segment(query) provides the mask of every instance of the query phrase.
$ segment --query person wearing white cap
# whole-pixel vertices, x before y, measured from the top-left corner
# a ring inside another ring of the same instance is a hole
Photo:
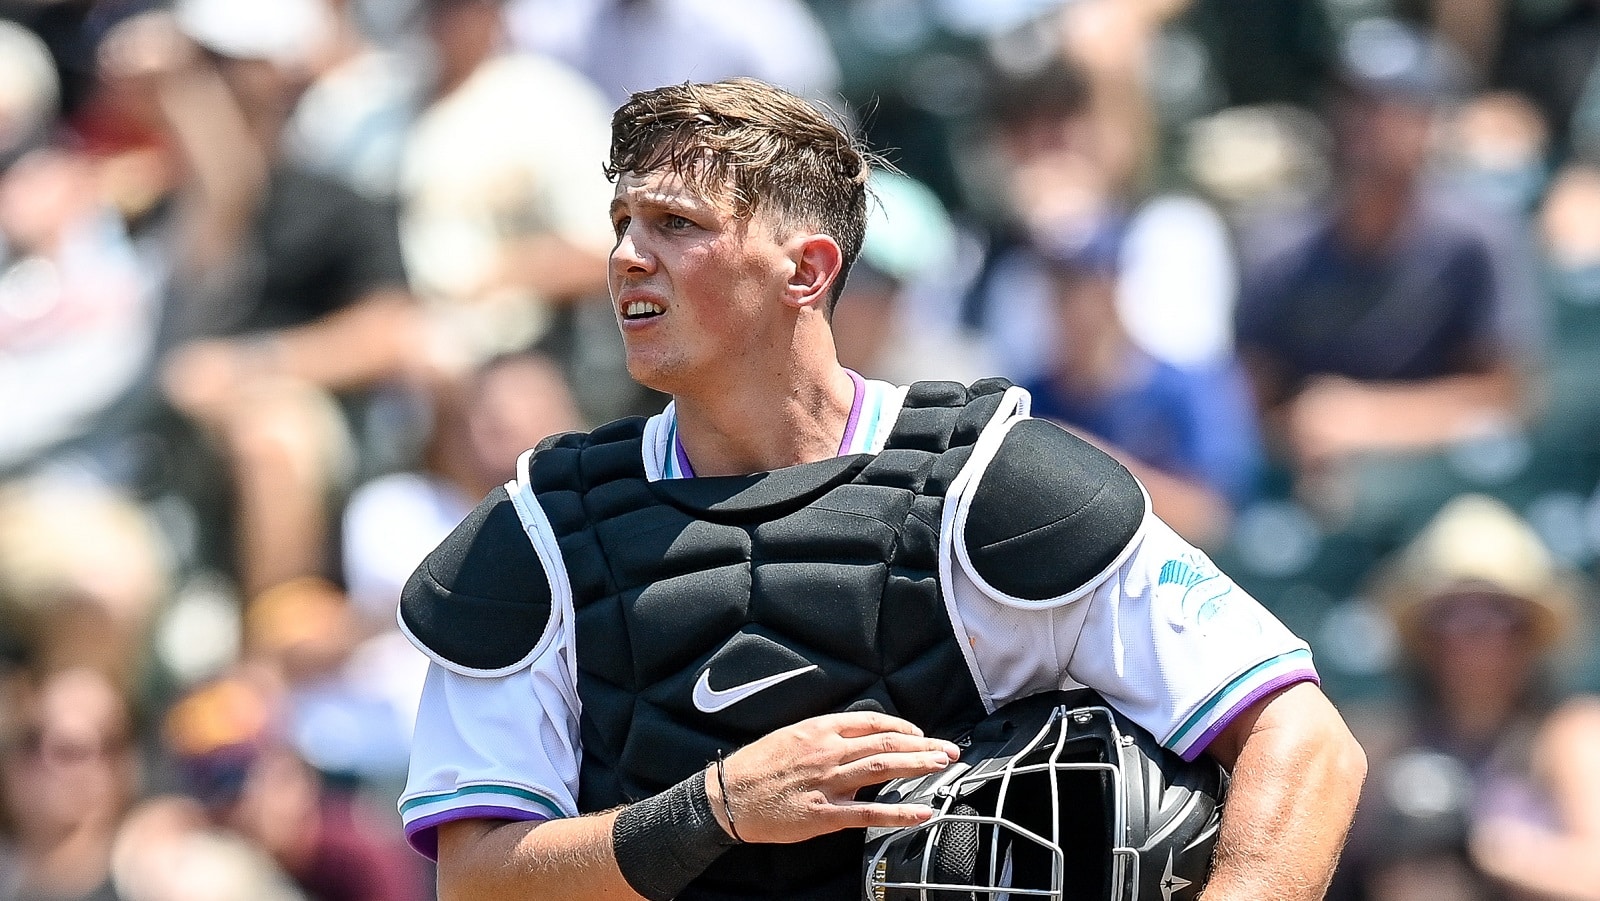
[[[215,53],[229,58],[265,60],[282,67],[291,68],[309,64],[321,43],[331,35],[332,24],[330,12],[321,0],[274,0],[270,3],[240,3],[235,0],[180,0],[173,9],[179,28],[198,44]]]

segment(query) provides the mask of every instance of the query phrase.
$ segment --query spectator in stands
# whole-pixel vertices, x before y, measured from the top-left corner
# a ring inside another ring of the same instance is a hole
[[[104,197],[98,172],[82,153],[52,141],[59,87],[49,54],[41,39],[11,22],[0,20],[0,360],[0,407],[7,411],[7,428],[0,431],[0,479],[34,467],[73,443],[96,443],[109,410],[136,389],[153,352],[158,309],[156,292],[144,281],[123,221]]]
[[[403,238],[408,267],[430,314],[430,340],[448,345],[459,376],[497,355],[540,347],[567,371],[584,414],[601,421],[633,412],[643,391],[625,377],[619,336],[604,291],[605,258],[613,239],[595,211],[610,203],[610,187],[594,162],[607,154],[610,105],[582,74],[550,57],[507,49],[503,0],[423,0],[420,7],[437,67],[429,99],[406,139],[400,181]]]
[[[385,702],[408,747],[428,662],[396,628],[396,610],[401,588],[423,558],[470,512],[477,498],[514,477],[518,455],[551,434],[579,428],[582,422],[569,386],[555,362],[538,354],[511,354],[491,360],[462,382],[437,385],[432,426],[419,469],[383,475],[359,487],[352,495],[344,514],[342,558],[351,611],[362,640],[341,673],[345,694]]]
[[[1525,3],[1502,0],[1429,0],[1424,4],[1410,4],[1413,10],[1425,5],[1429,21],[1456,46],[1460,47],[1477,72],[1495,87],[1514,91],[1530,100],[1550,126],[1558,155],[1594,153],[1598,148],[1594,143],[1600,88],[1600,7],[1589,0],[1553,0],[1547,3]]]
[[[1477,95],[1463,103],[1444,133],[1446,184],[1462,186],[1473,198],[1502,214],[1521,218],[1529,214],[1545,191],[1550,174],[1550,128],[1540,112],[1525,96],[1509,91],[1495,91]]]
[[[524,349],[546,332],[554,309],[603,293],[608,233],[592,211],[609,203],[609,187],[595,162],[606,155],[609,115],[603,96],[576,71],[545,57],[505,52],[502,0],[426,0],[423,6],[437,70],[431,100],[406,139],[400,185],[406,259],[420,294],[476,362],[502,352]]]
[[[267,853],[244,839],[214,826],[199,803],[188,797],[165,795],[144,801],[130,813],[118,833],[113,849],[113,875],[120,901],[318,901],[305,898]]]
[[[984,261],[967,302],[967,319],[990,339],[1003,375],[1026,382],[1043,373],[1050,353],[1050,293],[1045,275],[1047,247],[1067,253],[1089,242],[1126,215],[1109,163],[1103,158],[1101,130],[1089,113],[1093,87],[1082,69],[1054,61],[1036,72],[998,78],[992,94],[990,138],[996,152],[985,156],[999,164],[992,176],[990,225]]]
[[[204,806],[213,825],[229,829],[268,853],[308,897],[320,901],[420,901],[425,884],[416,862],[394,830],[360,796],[333,787],[297,752],[283,731],[286,724],[282,683],[269,667],[245,666],[184,696],[167,714],[165,736],[189,787]]]
[[[127,694],[138,689],[152,622],[160,603],[169,595],[171,546],[149,515],[124,493],[87,478],[73,478],[56,472],[0,484],[0,636],[17,643],[27,658],[46,671],[80,667],[95,670]]]
[[[1556,172],[1539,214],[1538,226],[1544,257],[1556,299],[1586,312],[1600,306],[1600,166],[1573,163]],[[1583,354],[1600,353],[1593,327],[1588,329],[1562,330],[1552,338],[1554,343]]]
[[[974,238],[960,230],[935,194],[919,181],[900,173],[880,169],[873,172],[869,184],[868,219],[862,249],[833,313],[835,341],[841,363],[867,377],[903,384],[926,379],[943,379],[970,383],[993,371],[979,336],[959,322],[964,281],[977,253]]]
[[[1261,461],[1254,412],[1243,375],[1232,361],[1179,368],[1142,350],[1131,338],[1117,308],[1117,235],[1111,234],[1072,253],[1052,258],[1046,272],[1053,298],[1052,343],[1047,372],[1027,384],[1034,397],[1033,414],[1060,422],[1100,445],[1140,476],[1150,494],[1155,510],[1187,539],[1205,545],[1225,536],[1233,508],[1251,498]]]
[[[31,468],[47,455],[74,446],[95,445],[115,405],[134,391],[149,366],[155,340],[159,308],[155,290],[143,281],[131,242],[118,215],[101,199],[93,168],[81,154],[67,149],[43,148],[28,153],[0,173],[0,309],[0,354],[8,362],[0,372],[0,404],[7,412],[8,427],[0,432],[0,473]]]
[[[974,305],[1008,376],[1036,391],[1036,413],[1076,427],[1145,477],[1157,509],[1188,539],[1206,544],[1224,535],[1233,504],[1244,501],[1253,489],[1259,456],[1254,421],[1226,341],[1217,341],[1233,297],[1214,260],[1228,256],[1219,218],[1196,199],[1167,197],[1139,204],[1129,192],[1136,174],[1133,126],[1105,110],[1104,92],[1127,87],[1102,70],[1110,61],[1097,58],[1093,66],[1052,64],[1025,78],[1002,81],[996,99],[1003,189],[1010,222],[996,231],[974,292]],[[1154,268],[1169,267],[1185,277],[1145,278]],[[1155,322],[1170,337],[1135,326]],[[1127,290],[1130,279],[1144,289],[1136,296]],[[1119,22],[1111,10],[1097,12]]]
[[[1535,219],[1544,280],[1549,294],[1551,336],[1545,373],[1546,390],[1540,423],[1542,435],[1561,456],[1561,463],[1577,467],[1578,487],[1586,491],[1600,471],[1600,389],[1600,169],[1591,164],[1571,163],[1554,172]]]
[[[7,901],[121,901],[111,882],[112,843],[120,820],[136,794],[138,769],[127,702],[103,675],[87,669],[70,669],[5,686],[6,719],[0,753],[5,830],[0,836],[0,899]]]
[[[514,466],[520,454],[551,434],[579,428],[582,424],[569,386],[554,362],[538,354],[509,354],[489,361],[460,383],[436,384],[433,419],[420,470],[383,475],[355,489],[345,511],[342,558],[346,583],[364,635],[394,631],[396,608],[401,589],[414,569],[488,491],[516,477]]]
[[[1237,281],[1230,243],[1221,217],[1199,198],[1169,193],[1146,195],[1144,162],[1154,153],[1147,125],[1136,115],[1119,115],[1116,100],[1143,82],[1097,55],[1089,64],[1067,55],[1026,73],[996,75],[990,110],[993,152],[984,156],[994,166],[992,224],[986,259],[968,301],[967,319],[990,337],[1003,374],[1023,382],[1041,378],[1050,365],[1053,310],[1047,257],[1071,254],[1114,235],[1118,274],[1117,306],[1132,340],[1148,353],[1178,367],[1218,364],[1232,356],[1231,318]],[[1083,53],[1091,38],[1080,35],[1061,52]],[[1078,22],[1075,4],[1067,10],[1067,22]],[[1092,5],[1117,22],[1106,3]]]
[[[1489,210],[1465,207],[1434,188],[1426,179],[1435,114],[1457,86],[1455,59],[1443,43],[1399,23],[1374,20],[1353,27],[1343,53],[1343,76],[1334,101],[1335,183],[1333,196],[1289,222],[1275,222],[1255,235],[1237,315],[1237,333],[1275,449],[1310,480],[1362,452],[1428,449],[1517,418],[1525,378],[1538,344],[1538,301],[1525,253],[1510,228]]]
[[[1341,878],[1347,897],[1371,899],[1593,899],[1600,884],[1600,698],[1561,696],[1551,667],[1564,643],[1576,635],[1578,604],[1571,575],[1559,567],[1531,528],[1501,503],[1481,496],[1464,496],[1452,502],[1380,573],[1373,591],[1395,623],[1416,691],[1410,716],[1382,718],[1387,729],[1368,729],[1362,741],[1374,763]]]
[[[223,0],[182,0],[173,13],[153,12],[122,22],[101,48],[105,76],[139,98],[176,151],[184,177],[172,200],[171,298],[164,325],[161,383],[168,401],[213,440],[232,479],[238,576],[247,597],[293,576],[326,571],[329,534],[325,506],[350,445],[348,431],[328,392],[356,392],[405,371],[418,358],[416,322],[392,217],[351,190],[281,159],[281,130],[300,82],[302,61],[318,42],[321,12],[313,0],[241,5]]]

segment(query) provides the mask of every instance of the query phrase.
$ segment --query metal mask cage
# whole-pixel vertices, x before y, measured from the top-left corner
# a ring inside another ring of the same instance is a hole
[[[865,865],[868,901],[1028,901],[1072,901],[1081,889],[1085,898],[1123,898],[1125,886],[1139,884],[1139,854],[1121,843],[1126,835],[1124,784],[1119,775],[1119,750],[1125,742],[1110,709],[1103,706],[1057,709],[1042,728],[1013,756],[976,762],[971,769],[933,791],[934,816],[927,822],[895,832],[873,850]],[[1068,856],[1092,872],[1082,872],[1069,890]],[[1068,806],[1076,812],[1063,817]],[[1089,803],[1098,810],[1082,810]]]

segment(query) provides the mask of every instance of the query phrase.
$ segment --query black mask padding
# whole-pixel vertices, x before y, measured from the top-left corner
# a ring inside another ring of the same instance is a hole
[[[977,880],[981,849],[985,852],[983,861],[988,859],[979,834],[989,831],[972,822],[956,822],[940,827],[934,860],[930,872],[931,881],[936,883],[969,884]],[[977,901],[976,892],[939,891],[929,893],[932,901]],[[961,815],[978,815],[977,809],[968,804],[956,803],[950,812]]]

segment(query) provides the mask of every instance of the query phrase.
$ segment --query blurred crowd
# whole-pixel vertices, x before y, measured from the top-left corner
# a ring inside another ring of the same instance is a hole
[[[834,107],[895,165],[875,174],[869,235],[834,322],[842,359],[863,375],[901,382],[1003,375],[1031,388],[1035,408],[1113,453],[1142,478],[1159,513],[1311,642],[1325,685],[1367,743],[1373,771],[1334,895],[1347,899],[1600,899],[1600,700],[1592,578],[1600,574],[1600,1],[1567,0],[0,0],[0,900],[428,899],[432,873],[401,841],[395,809],[424,662],[395,627],[397,592],[418,561],[545,435],[656,409],[662,401],[627,380],[605,284],[608,115],[632,89],[753,75]]]

